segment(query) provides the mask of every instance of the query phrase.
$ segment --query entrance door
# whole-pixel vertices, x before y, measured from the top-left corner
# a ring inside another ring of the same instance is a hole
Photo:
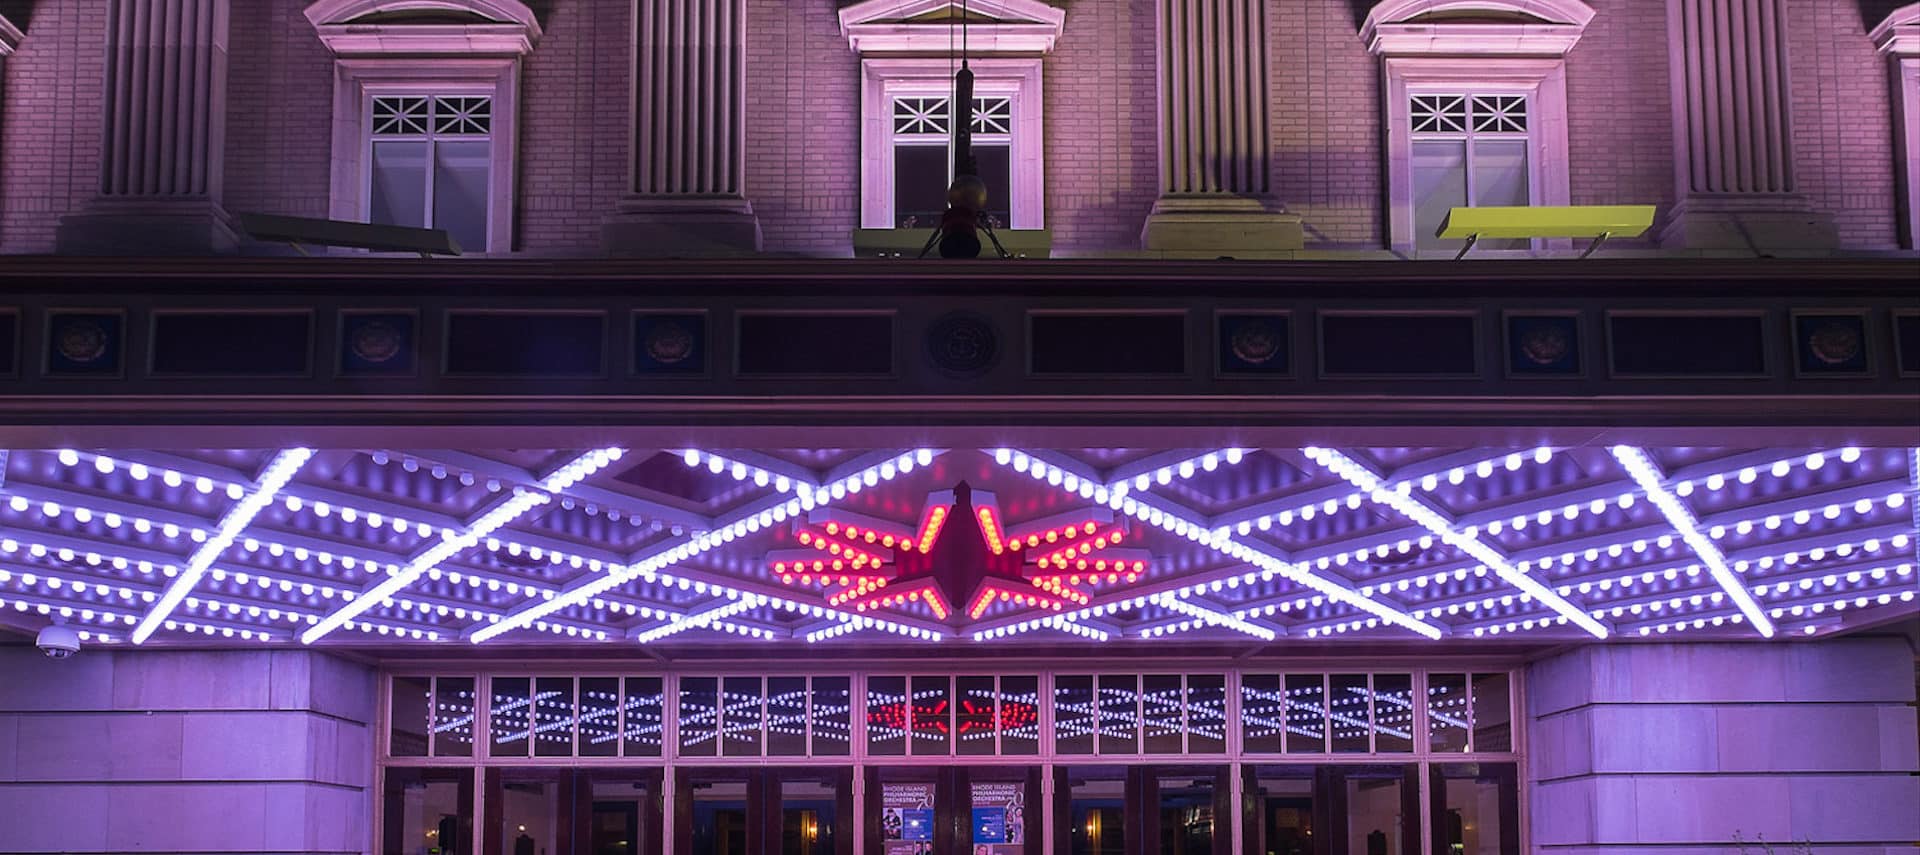
[[[1073,855],[1224,855],[1231,851],[1230,824],[1231,811],[1230,770],[1224,766],[1081,766],[1056,769],[1056,851]]]
[[[677,851],[694,855],[851,855],[854,817],[850,769],[756,767],[747,769],[689,768],[677,771],[676,822]]]
[[[480,832],[482,855],[633,855],[660,851],[663,840],[659,770],[598,770],[489,768],[486,772],[487,796]]]
[[[1041,773],[1037,767],[967,767],[869,768],[866,789],[867,855],[1040,855],[1045,851],[1041,807]]]
[[[1275,766],[1244,766],[1244,852],[1253,855],[1419,855],[1419,816],[1417,767],[1392,765],[1370,766]]]

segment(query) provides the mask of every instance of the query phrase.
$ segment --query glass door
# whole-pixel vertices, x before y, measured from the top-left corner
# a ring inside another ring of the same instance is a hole
[[[694,855],[851,855],[854,817],[851,770],[842,768],[754,768],[690,768],[678,771],[675,830],[678,852]]]
[[[1418,855],[1420,814],[1416,765],[1345,766],[1245,766],[1244,851],[1250,855]]]
[[[662,837],[659,770],[606,770],[592,771],[552,768],[491,768],[486,770],[485,820],[481,825],[481,855],[637,855],[661,851]]]

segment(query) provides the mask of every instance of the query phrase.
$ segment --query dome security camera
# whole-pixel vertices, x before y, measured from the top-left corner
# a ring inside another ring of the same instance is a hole
[[[51,659],[62,660],[70,657],[79,652],[81,645],[78,635],[71,629],[63,625],[56,624],[47,626],[38,635],[36,646]]]

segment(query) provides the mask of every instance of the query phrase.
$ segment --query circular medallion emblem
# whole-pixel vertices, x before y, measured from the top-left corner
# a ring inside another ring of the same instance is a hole
[[[938,319],[929,327],[926,343],[929,359],[935,367],[948,374],[959,376],[976,376],[984,373],[992,367],[998,357],[998,337],[992,324],[980,316],[964,313],[952,313]]]
[[[1834,321],[1828,321],[1818,326],[1808,337],[1807,346],[1811,354],[1822,363],[1828,365],[1841,365],[1857,359],[1861,355],[1862,343],[1859,330],[1850,324]]]
[[[106,356],[109,346],[109,335],[99,324],[85,320],[71,320],[61,325],[55,334],[56,346],[61,357],[76,364],[89,364],[97,362]]]
[[[1264,364],[1274,359],[1279,353],[1281,337],[1274,323],[1267,319],[1250,318],[1242,320],[1235,328],[1230,339],[1230,346],[1235,358],[1252,365]]]
[[[648,358],[662,365],[679,364],[693,355],[695,340],[691,331],[681,324],[671,321],[662,321],[654,324],[648,331],[644,345]]]
[[[353,332],[350,346],[355,357],[367,363],[378,364],[387,362],[399,355],[404,347],[404,336],[395,326],[385,321],[375,320],[362,323]]]
[[[1523,356],[1533,364],[1542,366],[1555,364],[1566,358],[1571,348],[1570,338],[1565,330],[1558,326],[1542,325],[1529,328],[1522,334],[1518,343],[1518,347]]]

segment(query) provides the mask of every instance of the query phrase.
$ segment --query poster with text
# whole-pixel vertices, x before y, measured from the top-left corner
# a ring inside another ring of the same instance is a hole
[[[1018,855],[1024,852],[1025,787],[1018,782],[976,782],[971,785],[971,830],[972,852],[968,855]]]
[[[930,783],[886,783],[881,788],[881,826],[884,855],[923,855],[931,852],[934,823],[934,785]]]

